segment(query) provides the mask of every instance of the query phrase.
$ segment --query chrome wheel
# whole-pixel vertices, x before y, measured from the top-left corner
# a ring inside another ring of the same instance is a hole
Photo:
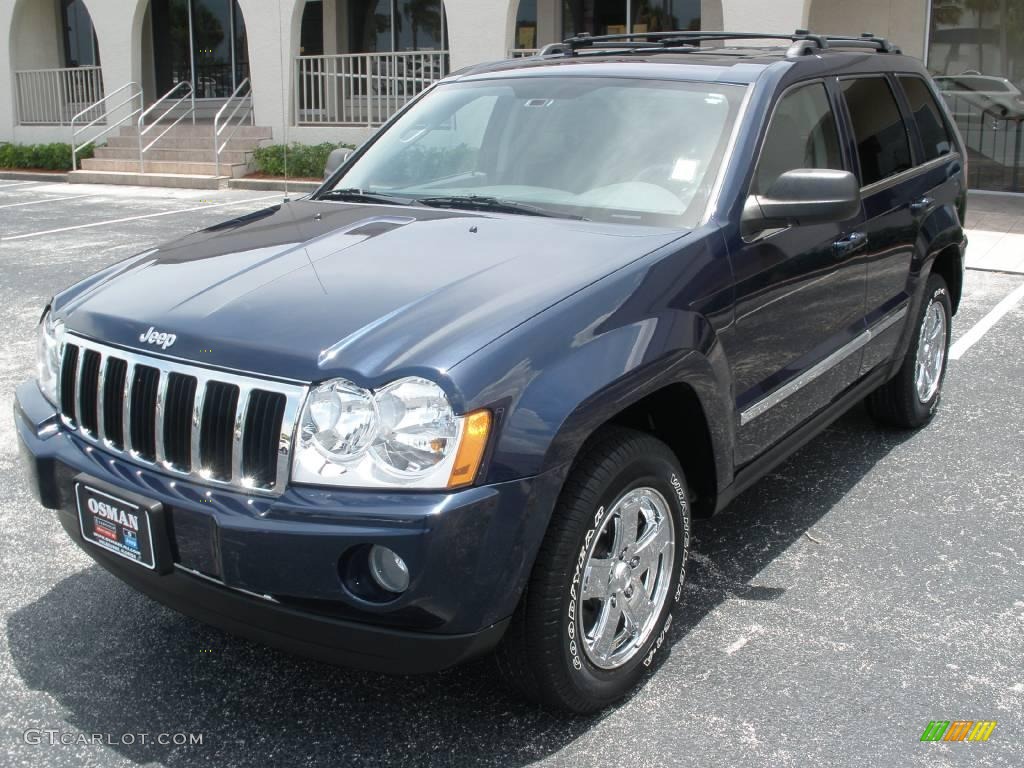
[[[605,518],[586,552],[578,611],[584,651],[590,662],[603,669],[612,669],[622,666],[635,657],[650,636],[667,599],[675,552],[675,521],[668,503],[660,492],[650,487],[632,489],[619,499]]]
[[[939,386],[946,353],[946,316],[943,306],[937,301],[933,300],[926,311],[922,324],[918,344],[915,371],[915,383],[918,399],[923,403],[929,402],[934,396]]]

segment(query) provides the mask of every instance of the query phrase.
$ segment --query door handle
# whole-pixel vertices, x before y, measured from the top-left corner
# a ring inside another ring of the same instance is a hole
[[[912,214],[918,216],[923,214],[930,210],[934,203],[933,199],[929,197],[924,197],[912,203],[911,203],[909,207]]]
[[[835,257],[839,259],[845,258],[859,251],[868,245],[868,238],[866,234],[861,232],[855,232],[844,238],[836,241],[833,244],[834,253]]]

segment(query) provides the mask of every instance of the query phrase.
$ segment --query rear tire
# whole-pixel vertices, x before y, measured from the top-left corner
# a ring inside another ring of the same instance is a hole
[[[565,483],[527,586],[497,655],[498,668],[506,682],[523,696],[551,708],[582,714],[594,712],[622,698],[635,686],[663,644],[671,623],[672,610],[681,598],[690,538],[690,516],[687,484],[674,454],[665,444],[645,433],[613,426],[603,430],[588,441]]]
[[[943,278],[935,273],[928,278],[924,300],[916,318],[911,342],[897,375],[868,396],[866,401],[870,413],[879,423],[906,429],[918,429],[931,421],[939,405],[948,359],[952,311],[948,288]]]

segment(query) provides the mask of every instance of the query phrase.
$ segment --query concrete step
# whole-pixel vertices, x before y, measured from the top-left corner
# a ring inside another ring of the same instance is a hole
[[[168,129],[164,138],[197,138],[212,144],[213,128],[212,122],[193,124],[189,122],[183,122]],[[244,139],[272,139],[272,131],[271,127],[243,125],[238,127],[234,135],[235,138]],[[133,137],[137,140],[139,133],[138,126],[122,126],[118,135],[122,137]],[[154,127],[147,135],[147,142],[152,140],[166,129],[162,124],[158,127]]]
[[[219,175],[237,178],[245,175],[248,169],[245,163],[222,163],[217,174],[217,166],[212,162],[195,162],[151,161],[147,158],[144,169],[146,174],[160,174],[202,176],[211,176]],[[81,169],[88,171],[102,171],[124,173],[140,173],[139,160],[91,158],[81,162]]]
[[[208,148],[212,153],[213,141],[212,129],[202,141],[199,137],[179,137],[168,135],[158,140],[154,145],[153,149],[185,149]],[[269,139],[262,138],[240,138],[236,135],[229,140],[228,149],[233,150],[253,150]],[[112,148],[134,149],[137,154],[139,144],[137,136],[112,136],[107,139],[106,146]]]
[[[148,151],[145,156],[147,164],[152,161],[193,162],[213,162],[213,148],[155,148]],[[124,160],[138,160],[139,152],[137,146],[128,148],[116,147],[100,147],[95,150],[94,158],[99,159]],[[246,164],[251,156],[252,152],[229,149],[221,153],[220,160],[222,164]]]
[[[114,184],[119,185],[148,186],[201,189],[222,189],[227,187],[229,176],[216,176],[181,174],[116,172],[96,170],[78,170],[68,174],[68,183]]]

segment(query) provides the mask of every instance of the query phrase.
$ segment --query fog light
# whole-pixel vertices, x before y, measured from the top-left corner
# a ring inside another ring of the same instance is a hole
[[[369,555],[369,565],[371,574],[374,580],[381,588],[396,594],[404,592],[409,587],[409,575],[408,568],[403,559],[390,549],[382,546],[374,545],[371,549]]]

